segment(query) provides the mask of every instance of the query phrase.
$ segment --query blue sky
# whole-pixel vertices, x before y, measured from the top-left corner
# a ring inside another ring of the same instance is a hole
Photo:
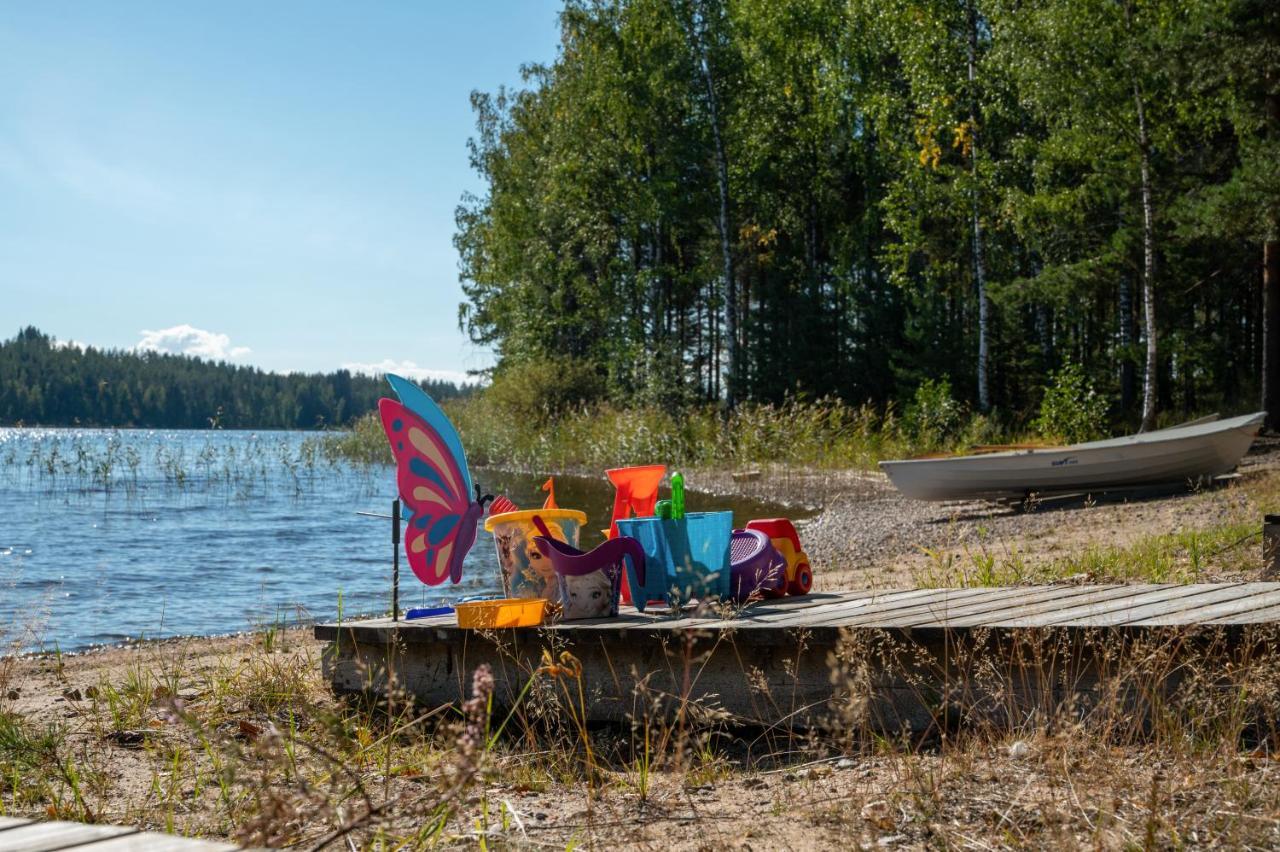
[[[463,192],[483,189],[467,163],[466,141],[473,131],[469,92],[519,84],[520,64],[554,59],[558,36],[555,0],[445,3],[205,2],[41,2],[0,4],[0,318],[0,339],[31,323],[62,339],[109,347],[146,347],[224,357],[274,370],[329,370],[351,365],[414,366],[450,375],[491,364],[491,354],[468,343],[455,322],[461,294],[452,239],[454,210]]]

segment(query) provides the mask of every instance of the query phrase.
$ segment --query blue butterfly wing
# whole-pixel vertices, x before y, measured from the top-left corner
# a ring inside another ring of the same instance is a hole
[[[474,487],[460,438],[452,423],[434,400],[413,382],[392,374],[387,374],[386,378],[404,406],[422,419],[437,432],[451,454],[466,484],[466,499],[471,500],[475,497]]]

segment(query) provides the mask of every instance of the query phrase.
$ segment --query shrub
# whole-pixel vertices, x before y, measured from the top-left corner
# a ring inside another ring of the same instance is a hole
[[[604,379],[589,362],[571,358],[543,358],[503,367],[495,376],[493,382],[483,393],[486,403],[492,406],[496,415],[506,418],[513,424],[544,424],[570,411],[602,400],[606,391]]]
[[[377,410],[364,413],[354,421],[349,430],[333,432],[325,436],[321,448],[328,460],[335,463],[339,459],[366,465],[390,463],[393,459]]]
[[[1053,374],[1051,384],[1045,388],[1039,414],[1033,426],[1043,435],[1069,443],[1093,440],[1105,436],[1108,403],[1096,390],[1079,365],[1068,364]]]
[[[904,426],[917,443],[923,446],[933,446],[941,444],[956,433],[962,423],[963,413],[961,405],[953,398],[949,381],[945,378],[940,380],[926,379],[917,387],[913,400],[907,406],[904,417]]]
[[[443,406],[460,433],[470,465],[543,472],[599,471],[604,468],[660,462],[675,466],[736,467],[781,463],[827,469],[852,467],[872,469],[880,459],[902,457],[964,443],[997,441],[1005,436],[1000,422],[983,417],[964,418],[961,405],[951,398],[948,382],[926,383],[908,410],[908,417],[900,419],[892,405],[880,410],[870,403],[855,407],[833,398],[809,401],[790,398],[779,404],[743,403],[726,419],[718,405],[704,404],[676,408],[636,402],[628,406],[590,401],[581,391],[597,392],[600,387],[589,378],[574,386],[577,393],[554,390],[539,398],[526,393],[533,383],[515,387],[515,375],[546,376],[532,370],[506,373],[506,379],[467,398],[447,400]],[[375,413],[359,419],[351,431],[326,436],[326,453],[366,464],[390,461],[390,454]]]

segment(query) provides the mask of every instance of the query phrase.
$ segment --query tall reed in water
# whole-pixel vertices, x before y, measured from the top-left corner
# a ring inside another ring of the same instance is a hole
[[[48,491],[119,491],[136,496],[144,486],[189,491],[207,491],[218,488],[243,496],[282,486],[299,495],[315,485],[320,472],[341,468],[349,471],[354,463],[330,449],[330,444],[321,437],[296,438],[270,434],[238,433],[233,438],[222,432],[193,443],[189,433],[97,431],[7,430],[0,434],[0,478],[13,484]]]

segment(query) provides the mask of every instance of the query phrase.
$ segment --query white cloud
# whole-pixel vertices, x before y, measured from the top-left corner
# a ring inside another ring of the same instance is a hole
[[[445,370],[421,367],[409,360],[396,361],[388,358],[376,363],[346,363],[342,365],[343,369],[372,376],[379,376],[390,373],[414,380],[430,379],[452,382],[456,384],[474,383],[478,380],[461,371]]]
[[[52,348],[59,349],[72,348],[83,351],[87,348],[87,344],[71,339],[63,340],[55,338],[51,342]]]
[[[152,351],[171,354],[187,355],[217,361],[238,359],[250,354],[249,347],[233,346],[228,335],[199,329],[187,324],[181,324],[166,329],[141,331],[142,339],[133,347],[135,351]]]

